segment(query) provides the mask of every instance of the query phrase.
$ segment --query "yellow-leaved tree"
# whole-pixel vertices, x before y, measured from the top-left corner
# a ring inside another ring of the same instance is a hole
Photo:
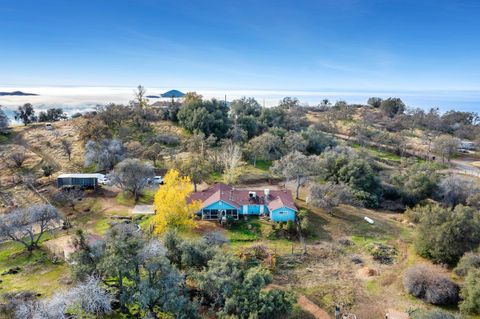
[[[152,221],[156,233],[160,234],[164,232],[168,229],[177,229],[181,230],[194,228],[196,225],[194,219],[194,214],[199,211],[201,207],[201,203],[197,201],[187,204],[187,197],[193,192],[193,186],[189,177],[182,177],[177,170],[172,169],[168,171],[164,178],[164,184],[159,189],[155,195],[154,200],[154,206],[156,213]]]

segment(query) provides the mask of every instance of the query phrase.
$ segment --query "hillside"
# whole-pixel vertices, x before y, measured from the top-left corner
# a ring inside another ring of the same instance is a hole
[[[425,265],[438,276],[445,276],[461,287],[465,279],[456,275],[453,266],[446,267],[418,252],[417,241],[422,222],[411,217],[424,206],[439,210],[447,205],[444,197],[439,196],[443,181],[453,176],[468,181],[473,193],[480,187],[477,168],[478,152],[456,153],[447,160],[432,152],[423,127],[387,130],[384,116],[379,109],[351,107],[348,117],[314,109],[290,108],[259,109],[258,130],[242,141],[234,142],[236,126],[221,104],[201,100],[193,104],[182,105],[172,121],[165,110],[130,108],[114,105],[95,114],[53,123],[51,131],[42,122],[16,127],[1,142],[1,171],[0,192],[4,214],[10,214],[13,208],[22,208],[37,204],[52,203],[68,223],[59,224],[43,236],[38,249],[28,252],[22,244],[6,240],[0,244],[0,290],[5,302],[10,294],[31,291],[47,302],[58,290],[70,291],[79,283],[74,265],[67,260],[78,248],[77,230],[82,230],[88,246],[108,240],[112,230],[123,225],[136,225],[144,238],[165,241],[164,234],[153,233],[156,215],[138,214],[139,208],[149,211],[159,186],[154,184],[143,185],[138,200],[120,184],[101,185],[97,190],[86,190],[69,202],[62,197],[62,190],[57,190],[55,180],[60,173],[111,172],[99,166],[98,154],[113,153],[109,158],[122,157],[111,167],[117,172],[122,159],[138,159],[158,174],[176,169],[189,178],[201,191],[218,182],[232,184],[238,190],[289,190],[294,198],[298,188],[299,197],[294,201],[298,211],[297,222],[276,222],[266,216],[249,216],[227,224],[195,218],[192,228],[178,228],[178,234],[187,255],[199,249],[209,254],[226,254],[235,258],[249,271],[257,266],[271,273],[271,281],[259,290],[259,296],[270,291],[283,291],[294,299],[287,318],[325,318],[332,315],[336,305],[345,313],[353,313],[359,318],[383,318],[387,312],[403,318],[415,318],[425,311],[440,310],[447,314],[458,314],[457,305],[441,307],[414,297],[404,289],[404,275],[410,268]],[[172,257],[168,245],[166,256],[171,264],[185,272],[188,279],[185,284],[190,294],[200,297],[202,269],[207,272],[213,265],[206,263],[200,268],[189,268]],[[193,107],[215,108],[217,118],[205,125],[189,115],[203,113]],[[202,245],[211,233],[224,238],[227,243],[212,252]],[[253,116],[241,113],[248,107],[237,108],[235,100],[231,106],[243,123],[251,123]],[[338,198],[328,205],[328,186],[353,198]],[[216,317],[205,300],[198,308],[204,318]],[[128,304],[129,310],[115,308],[114,313],[132,317],[136,312],[136,305]],[[117,300],[118,286],[107,281],[105,285],[114,292],[112,296]],[[19,166],[12,158],[17,151],[25,155]],[[313,201],[315,188],[322,192],[323,200]],[[92,162],[86,163],[89,152],[99,152]],[[225,134],[223,141],[212,138],[213,132]],[[70,159],[61,143],[67,143],[71,148]],[[300,175],[290,174],[292,170],[309,170]],[[425,192],[422,187],[425,182],[434,183]],[[280,122],[274,112],[281,113],[285,122]],[[476,208],[464,199],[467,210]],[[380,120],[366,122],[370,116]],[[301,162],[308,168],[293,166]],[[46,165],[53,170],[45,175]],[[413,196],[407,192],[415,187]]]

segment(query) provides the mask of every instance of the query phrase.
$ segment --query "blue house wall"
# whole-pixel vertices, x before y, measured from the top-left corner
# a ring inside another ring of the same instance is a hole
[[[263,212],[265,215],[269,215],[271,220],[275,222],[280,222],[295,221],[296,217],[296,211],[290,208],[286,207],[282,207],[269,212],[268,206],[264,205],[245,205],[239,209],[232,205],[223,201],[218,201],[203,208],[201,212],[204,210],[237,210],[239,214],[244,214],[245,210],[247,213],[247,215],[260,215],[261,206],[263,206]]]
[[[280,222],[295,221],[296,215],[296,211],[290,208],[286,207],[281,207],[270,212],[270,219],[275,222]]]
[[[263,207],[263,214],[268,214],[268,207],[265,205],[256,205],[254,204],[250,205],[243,205],[240,211],[241,214],[245,214],[245,211],[247,215],[260,215],[261,211],[261,207]]]
[[[213,210],[218,209],[216,210],[231,209],[237,209],[238,211],[238,208],[234,206],[223,201],[218,201],[206,207],[203,207],[203,209],[208,209]]]

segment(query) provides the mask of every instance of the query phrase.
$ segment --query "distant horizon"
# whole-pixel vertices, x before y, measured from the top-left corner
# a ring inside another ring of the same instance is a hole
[[[157,95],[171,89],[177,89],[183,92],[195,91],[208,99],[215,98],[223,100],[226,94],[228,101],[240,98],[244,96],[256,98],[259,103],[268,107],[274,106],[284,97],[289,96],[297,98],[303,103],[311,106],[318,105],[323,99],[328,98],[332,104],[339,100],[344,100],[352,104],[366,104],[368,97],[378,96],[382,98],[393,97],[400,97],[408,107],[421,108],[425,110],[435,107],[444,112],[454,109],[459,111],[478,112],[480,104],[480,91],[468,90],[445,91],[441,90],[411,90],[407,91],[395,90],[331,90],[327,89],[321,90],[285,90],[237,89],[177,87],[146,87],[147,95]],[[73,85],[53,86],[20,86],[0,85],[0,92],[21,91],[27,93],[40,94],[36,96],[0,96],[0,103],[11,117],[15,108],[26,103],[32,103],[37,110],[42,110],[52,107],[62,107],[70,115],[76,112],[83,112],[91,110],[97,105],[111,103],[126,104],[131,100],[136,86],[77,86]],[[159,99],[150,99],[154,102]]]

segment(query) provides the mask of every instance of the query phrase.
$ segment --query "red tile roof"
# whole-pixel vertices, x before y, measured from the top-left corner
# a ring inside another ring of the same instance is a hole
[[[264,193],[264,190],[254,190],[236,189],[233,187],[220,183],[218,183],[203,191],[194,193],[191,194],[188,200],[189,203],[195,200],[203,202],[203,208],[221,200],[237,208],[239,208],[244,205],[267,205],[270,211],[283,207],[287,207],[297,211],[291,192],[288,190],[271,190],[270,189],[268,199]],[[249,195],[250,192],[256,192],[256,197],[252,199]]]

